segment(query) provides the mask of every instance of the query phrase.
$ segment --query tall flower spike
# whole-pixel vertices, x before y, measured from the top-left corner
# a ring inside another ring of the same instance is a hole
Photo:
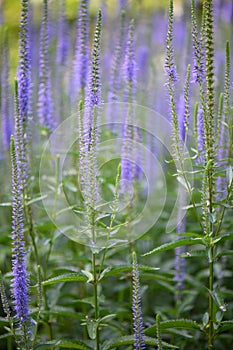
[[[3,146],[5,150],[9,149],[10,143],[10,137],[12,133],[12,120],[11,99],[11,95],[9,79],[9,61],[8,38],[8,34],[6,29],[4,32],[3,48],[2,49],[3,51],[1,79],[1,102],[2,124],[2,134]]]
[[[198,37],[197,20],[196,15],[195,4],[195,0],[192,0],[191,8],[192,28],[193,49],[194,53],[194,61],[193,74],[195,79],[194,80],[200,84],[204,84],[205,75],[204,71],[205,67],[204,56],[201,43]]]
[[[169,7],[169,21],[167,34],[166,43],[166,52],[165,67],[165,71],[169,79],[173,83],[177,82],[178,78],[176,70],[176,66],[174,61],[174,57],[173,38],[173,27],[174,15],[173,0],[170,0]]]
[[[68,51],[68,41],[67,32],[66,13],[66,5],[65,0],[62,0],[60,7],[60,15],[58,28],[57,45],[57,57],[56,57],[58,66],[59,65],[64,65],[65,63]]]
[[[126,50],[124,67],[125,85],[124,101],[130,103],[135,102],[136,94],[136,64],[135,60],[134,43],[134,20],[132,20],[130,24],[128,35],[128,39],[126,45]]]
[[[128,105],[128,106],[124,123],[123,135],[122,154],[122,158],[121,162],[122,166],[121,179],[128,181],[128,184],[123,181],[123,187],[121,190],[127,194],[129,188],[128,185],[136,178],[140,176],[140,164],[137,168],[135,164],[139,164],[141,162],[139,150],[133,144],[133,142],[140,142],[141,135],[139,129],[133,126],[134,105]],[[134,103],[136,99],[136,68],[134,48],[134,20],[132,20],[129,27],[127,43],[126,44],[126,50],[124,68],[125,86],[124,97],[124,101],[130,104]]]
[[[12,136],[11,143],[11,151],[12,173],[12,193],[13,197],[12,210],[12,234],[13,244],[12,255],[13,277],[12,289],[13,289],[14,308],[19,325],[21,329],[23,329],[26,321],[28,320],[29,311],[28,308],[28,284],[26,268],[25,247],[23,229],[23,184],[21,176],[20,167],[20,163],[16,149],[15,148],[14,139]]]
[[[140,288],[139,273],[137,261],[137,257],[135,252],[133,252],[132,257],[132,306],[133,318],[134,340],[134,350],[141,350],[146,349],[145,345],[144,334],[144,330],[142,314]]]
[[[115,102],[119,100],[119,95],[121,84],[121,74],[118,73],[121,72],[122,68],[122,62],[124,49],[124,45],[125,23],[125,11],[121,11],[121,19],[119,36],[117,45],[116,46],[113,59],[113,63],[111,68],[110,79],[109,90],[109,94],[108,96],[109,102]]]
[[[218,142],[219,146],[217,157],[219,165],[226,166],[227,164],[223,160],[227,158],[231,160],[232,154],[231,148],[228,147],[228,138],[227,129],[226,125],[230,125],[232,124],[229,118],[230,94],[229,95],[230,81],[230,49],[229,40],[226,43],[226,53],[225,74],[224,93],[223,104],[222,109],[223,107],[223,113],[220,113],[221,117],[220,124],[219,129],[220,127],[220,133]],[[217,185],[218,198],[223,199],[226,194],[226,190],[227,186],[225,177],[218,177],[216,185]],[[221,100],[220,103],[221,105]]]
[[[80,155],[81,177],[81,183],[83,187],[85,201],[88,207],[94,207],[97,199],[97,182],[96,178],[97,170],[96,158],[98,138],[98,131],[97,127],[98,117],[98,111],[96,107],[100,105],[101,101],[100,63],[100,50],[101,28],[101,18],[102,20],[101,10],[99,10],[94,39],[91,64],[89,72],[89,82],[85,102],[84,111],[79,112],[83,115],[83,120],[81,120]]]
[[[42,19],[40,37],[40,43],[39,66],[39,80],[38,103],[38,112],[40,123],[50,131],[54,130],[54,124],[52,100],[51,87],[51,79],[49,71],[49,58],[48,51],[49,47],[48,24],[48,0],[43,0],[43,4]]]
[[[19,97],[19,102],[20,112],[24,125],[24,131],[26,130],[29,108],[30,87],[31,75],[30,41],[29,34],[29,4],[28,0],[21,0],[22,5],[21,14],[20,26],[19,39],[20,37],[19,44],[19,59],[20,57],[18,72]]]
[[[179,125],[178,121],[176,101],[175,102],[174,84],[178,81],[178,77],[176,71],[176,66],[174,60],[173,37],[173,33],[174,11],[173,0],[170,0],[169,5],[169,20],[167,33],[166,46],[166,53],[165,64],[164,68],[167,75],[167,82],[170,104],[170,111],[174,137],[174,156],[178,156],[179,160],[181,160],[180,149],[180,142]]]
[[[78,19],[77,38],[75,50],[75,56],[73,64],[73,72],[71,84],[72,88],[72,95],[75,102],[76,103],[80,97],[83,101],[85,97],[85,90],[87,85],[88,79],[88,74],[89,64],[88,66],[89,58],[89,23],[88,10],[89,0],[81,0],[78,13]]]

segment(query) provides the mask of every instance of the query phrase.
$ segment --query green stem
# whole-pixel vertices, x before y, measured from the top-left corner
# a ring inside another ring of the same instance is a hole
[[[94,297],[95,315],[95,321],[97,322],[99,318],[99,309],[98,292],[98,279],[96,267],[96,254],[94,253],[92,253],[92,263],[93,273],[94,281],[93,279],[94,293]],[[97,327],[96,332],[96,350],[99,350],[100,348],[99,331],[99,327]]]
[[[213,340],[214,332],[213,323],[214,305],[212,295],[209,295],[209,321],[208,340],[208,350],[212,350],[213,348]],[[214,269],[213,271],[214,265],[213,260],[213,256],[214,246],[210,247],[210,250],[209,255],[210,253],[209,260],[209,289],[211,293],[213,291],[214,275]]]

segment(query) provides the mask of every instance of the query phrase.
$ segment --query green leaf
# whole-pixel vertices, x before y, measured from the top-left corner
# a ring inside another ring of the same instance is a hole
[[[179,239],[175,241],[164,244],[158,247],[147,253],[143,254],[143,256],[147,256],[149,255],[156,254],[179,247],[189,245],[199,244],[204,245],[203,239],[199,238],[188,238],[186,239]]]
[[[233,233],[229,234],[226,234],[221,236],[219,241],[222,242],[224,242],[228,240],[233,240]]]
[[[39,201],[41,201],[49,196],[46,195],[42,195],[44,196],[37,197],[32,199],[25,204],[28,206],[35,203]]]
[[[87,320],[86,325],[87,325],[87,329],[89,337],[93,340],[96,339],[97,327],[98,329],[99,324],[98,322],[91,319],[89,320]]]
[[[103,346],[103,350],[107,350],[114,349],[120,346],[129,345],[133,345],[134,343],[134,336],[132,335],[128,336],[123,336],[116,339],[113,339],[109,341]],[[155,346],[157,346],[158,343],[156,339],[152,338],[146,336],[144,340],[146,345]],[[162,342],[162,345],[167,348],[170,349],[178,349],[178,347],[167,343],[166,342]]]
[[[216,259],[217,259],[223,256],[229,256],[233,255],[233,250],[227,250],[223,251],[219,253],[216,255]]]
[[[119,267],[113,268],[105,273],[105,277],[112,276],[118,276],[122,274],[123,273],[131,273],[132,271],[132,266],[130,265],[120,265]],[[147,266],[143,265],[139,265],[138,269],[141,271],[146,272],[153,272],[158,270],[161,268]]]
[[[112,319],[116,317],[116,314],[110,314],[108,315],[107,315],[101,318],[98,323],[101,324],[111,321]]]
[[[223,333],[221,332],[227,331],[231,329],[233,329],[233,320],[228,320],[230,321],[223,321],[218,329],[218,333]]]
[[[8,318],[0,317],[0,325],[5,326],[3,325],[8,325],[9,323],[7,319]]]
[[[55,277],[54,277],[42,282],[43,287],[44,286],[51,285],[64,282],[86,282],[87,280],[87,279],[84,275],[77,273],[69,273],[65,274],[62,274]]]
[[[175,320],[171,320],[160,322],[160,329],[161,331],[172,328],[173,329],[179,329],[195,330],[200,330],[201,328],[201,327],[196,321],[185,319],[173,319]],[[151,336],[156,334],[156,324],[146,329],[145,330],[145,334]]]
[[[11,207],[12,205],[12,203],[10,202],[3,202],[5,203],[0,203],[0,207]]]
[[[55,346],[60,348],[73,349],[90,350],[94,350],[92,349],[94,348],[90,347],[83,342],[78,340],[70,340],[63,339],[56,341],[56,340],[41,344],[35,347],[34,350],[37,350],[50,349]]]
[[[226,306],[224,302],[223,297],[220,291],[219,287],[216,287],[216,289],[212,291],[208,289],[208,291],[211,296],[215,302],[218,306],[221,311],[225,312],[226,310]]]
[[[0,335],[0,339],[5,339],[13,336],[13,334],[9,332],[10,333],[7,333]]]
[[[82,274],[87,277],[87,281],[85,282],[90,283],[92,283],[94,281],[94,277],[92,273],[89,271],[85,270],[81,270]]]
[[[191,258],[196,257],[203,258],[207,258],[207,255],[206,250],[202,249],[203,250],[194,250],[188,251],[179,255],[183,258]]]

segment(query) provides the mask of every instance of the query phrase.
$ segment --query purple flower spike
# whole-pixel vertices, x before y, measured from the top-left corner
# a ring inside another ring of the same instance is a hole
[[[120,72],[122,71],[122,62],[124,50],[125,45],[124,45],[125,23],[125,11],[122,11],[121,16],[120,32],[119,35],[118,42],[116,46],[113,59],[113,63],[111,69],[110,77],[109,92],[109,97],[108,95],[109,102],[116,102],[119,100],[119,96],[121,85],[121,76]]]
[[[192,7],[191,11],[192,17],[192,37],[193,41],[194,61],[193,74],[195,83],[203,84],[205,79],[205,65],[204,56],[205,58],[204,52],[203,52],[201,43],[198,37],[197,22],[195,6],[195,0],[192,0]]]
[[[39,71],[39,77],[38,108],[38,112],[40,123],[44,126],[50,131],[54,130],[53,108],[52,104],[51,87],[51,81],[49,71],[49,62],[48,51],[49,47],[48,24],[48,4],[47,0],[43,0],[43,9],[41,29],[40,36],[40,48]]]
[[[67,57],[68,51],[68,37],[67,32],[68,28],[66,20],[66,11],[65,0],[62,0],[60,11],[60,15],[58,27],[57,47],[57,64],[60,65],[64,65]]]
[[[89,58],[89,25],[88,10],[89,0],[81,0],[78,15],[77,41],[75,51],[75,58],[73,64],[73,73],[71,85],[72,85],[72,92],[71,96],[73,96],[73,100],[76,102],[79,97],[84,100],[84,95],[88,80]]]
[[[25,323],[28,319],[29,314],[28,305],[28,284],[26,268],[25,247],[23,228],[23,182],[21,176],[20,165],[20,161],[19,156],[14,144],[14,139],[12,136],[11,143],[11,150],[12,172],[12,193],[13,197],[12,210],[12,237],[13,241],[12,258],[13,276],[13,280],[12,284],[14,304],[14,308],[19,325],[22,330]]]
[[[132,306],[133,318],[134,340],[134,350],[142,350],[146,349],[145,342],[144,330],[142,314],[141,303],[140,284],[139,277],[139,273],[136,254],[134,251],[133,256],[133,260],[132,281]]]
[[[19,106],[21,115],[24,123],[26,123],[27,123],[29,107],[30,88],[31,72],[31,63],[29,29],[29,9],[28,0],[22,0],[22,5],[20,25],[20,31],[19,35],[20,39],[19,45],[20,49],[19,55],[20,59],[18,71],[19,100],[20,102]]]
[[[135,101],[136,95],[136,64],[135,60],[134,43],[134,21],[132,20],[130,24],[127,43],[126,44],[126,51],[124,67],[125,85],[124,101],[127,102],[131,103]]]
[[[164,67],[167,75],[172,84],[173,84],[178,81],[178,79],[175,62],[174,61],[174,57],[173,38],[173,24],[174,20],[173,7],[173,0],[170,0],[169,11],[169,21],[167,34],[166,43],[166,55]]]
[[[2,124],[2,132],[3,146],[5,150],[8,150],[10,145],[10,139],[12,132],[12,119],[11,100],[11,96],[9,78],[9,57],[8,40],[8,36],[7,31],[5,31],[4,36],[3,56],[1,80],[1,102]]]
[[[83,116],[80,119],[80,158],[81,178],[81,182],[83,189],[84,198],[87,206],[92,208],[95,206],[97,199],[97,182],[96,178],[97,170],[97,163],[96,159],[98,139],[98,130],[97,126],[98,118],[98,111],[96,107],[100,105],[101,101],[100,63],[100,50],[101,28],[101,21],[102,19],[101,10],[99,10],[93,45],[91,65],[89,71],[89,82],[86,95],[84,110],[79,113]]]

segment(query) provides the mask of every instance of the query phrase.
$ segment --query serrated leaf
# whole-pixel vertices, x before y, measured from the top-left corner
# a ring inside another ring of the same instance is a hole
[[[180,254],[180,257],[185,258],[202,257],[200,258],[207,257],[207,255],[206,250],[202,249],[204,250],[194,250],[188,251],[184,253]]]
[[[216,256],[216,260],[217,259],[223,256],[229,256],[233,255],[233,250],[226,250],[222,252],[217,254]]]
[[[0,339],[5,339],[11,337],[13,337],[13,334],[9,332],[10,333],[7,333],[0,335]]]
[[[7,319],[8,318],[0,317],[0,325],[4,325],[2,326],[6,325],[10,324],[9,323]]]
[[[99,324],[106,322],[108,322],[117,316],[115,315],[117,314],[111,314],[107,315],[103,317],[99,320]]]
[[[64,282],[86,282],[87,280],[87,279],[84,275],[77,273],[69,273],[65,274],[62,274],[55,277],[54,277],[42,282],[43,287],[44,286],[51,285]]]
[[[222,235],[220,238],[219,242],[224,242],[228,240],[233,240],[233,234],[224,234],[226,235]]]
[[[230,321],[223,321],[218,329],[218,333],[223,333],[221,332],[227,331],[231,329],[233,329],[233,320],[228,320]]]
[[[49,196],[46,195],[42,195],[44,196],[37,197],[32,199],[25,204],[28,206],[35,203],[39,201],[41,201]]]
[[[176,320],[172,320],[164,321],[160,322],[160,330],[162,331],[168,329],[177,329],[195,330],[200,330],[201,328],[201,326],[196,322],[192,320],[184,319],[174,319]],[[147,335],[151,335],[151,336],[156,334],[156,324],[146,329],[145,330],[145,334]]]
[[[129,335],[131,336],[123,336],[116,339],[113,339],[109,341],[104,345],[103,350],[107,350],[114,349],[120,346],[129,345],[133,345],[135,340],[133,335]],[[144,340],[146,345],[155,346],[157,346],[158,343],[156,339],[146,336],[145,336]],[[178,347],[167,343],[166,342],[162,342],[162,345],[167,348],[170,349],[178,349]]]
[[[63,339],[56,341],[57,340],[48,342],[41,344],[35,347],[34,350],[37,350],[50,349],[55,346],[61,348],[71,349],[90,350],[94,350],[92,349],[94,348],[90,347],[83,342],[78,340],[70,340]]]
[[[142,255],[142,256],[146,256],[156,254],[179,247],[189,245],[199,244],[204,245],[203,239],[199,238],[189,238],[185,239],[179,239],[175,241],[164,244],[156,248],[149,252]]]
[[[106,277],[111,276],[118,276],[122,274],[123,273],[131,273],[132,271],[132,266],[130,265],[120,265],[119,267],[113,268],[109,271],[105,273],[105,275]],[[140,271],[147,272],[153,272],[158,270],[161,268],[147,266],[143,265],[139,265],[138,268]]]

